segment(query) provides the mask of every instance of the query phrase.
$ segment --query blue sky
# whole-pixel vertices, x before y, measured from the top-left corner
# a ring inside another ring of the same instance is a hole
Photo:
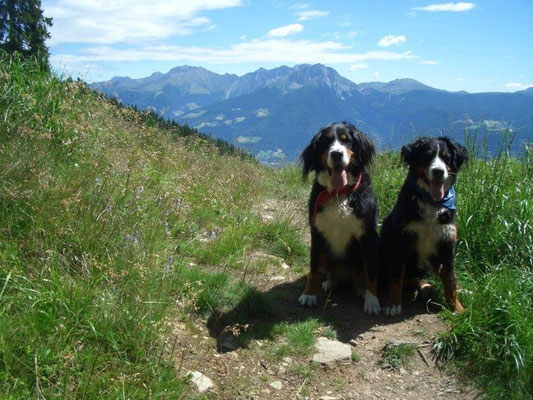
[[[444,2],[428,0],[300,1],[260,0],[129,0],[46,0],[42,2],[45,15],[55,19],[49,42],[52,65],[62,73],[80,77],[90,82],[110,79],[115,76],[145,77],[156,71],[165,72],[178,65],[202,66],[214,72],[244,74],[262,67],[268,68],[305,63],[321,63],[334,68],[342,75],[355,82],[388,81],[398,78],[413,78],[436,88],[474,92],[522,90],[533,85],[533,58],[531,41],[533,0],[482,0],[471,2]]]

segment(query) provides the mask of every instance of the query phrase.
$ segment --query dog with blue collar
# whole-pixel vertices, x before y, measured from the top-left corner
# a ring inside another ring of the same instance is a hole
[[[468,151],[462,146],[446,137],[422,137],[402,148],[402,157],[408,168],[407,177],[399,193],[397,201],[391,212],[384,220],[382,225],[380,245],[380,272],[385,314],[393,316],[400,314],[402,310],[402,292],[406,283],[414,281],[417,289],[428,283],[418,278],[425,275],[425,271],[433,270],[442,282],[447,303],[455,311],[460,312],[464,309],[458,297],[454,268],[455,245],[457,238],[457,230],[455,222],[456,208],[456,195],[454,187],[459,169],[468,159]]]

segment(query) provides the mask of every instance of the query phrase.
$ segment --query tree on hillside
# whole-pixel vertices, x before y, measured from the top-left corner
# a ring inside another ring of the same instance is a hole
[[[44,17],[40,0],[0,0],[0,48],[12,54],[17,52],[25,56],[35,56],[41,63],[44,67],[48,68],[48,61],[49,53],[45,43],[46,39],[51,38],[48,29],[52,24],[52,18],[48,18]]]

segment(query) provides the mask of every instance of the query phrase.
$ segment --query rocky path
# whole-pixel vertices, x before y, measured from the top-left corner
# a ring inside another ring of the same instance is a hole
[[[245,314],[239,312],[239,305],[223,314],[212,315],[208,320],[196,319],[176,322],[174,334],[168,344],[180,375],[192,374],[187,398],[242,399],[471,399],[479,397],[478,393],[461,380],[459,375],[436,363],[432,350],[432,340],[440,332],[446,329],[445,323],[421,301],[406,304],[404,313],[400,317],[368,316],[363,312],[363,301],[350,293],[334,292],[321,295],[318,308],[310,309],[299,306],[297,300],[305,284],[304,274],[293,271],[292,267],[280,261],[275,263],[265,274],[259,274],[247,282],[264,295],[275,308],[275,312],[264,317],[247,320]],[[276,335],[275,328],[281,324],[296,324],[310,319],[324,321],[314,331],[315,344],[309,352],[295,351],[283,335]],[[390,357],[398,346],[407,349],[396,364]]]

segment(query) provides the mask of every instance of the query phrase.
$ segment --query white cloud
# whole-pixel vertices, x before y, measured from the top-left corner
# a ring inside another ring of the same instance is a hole
[[[277,28],[271,30],[267,33],[267,37],[271,38],[276,37],[283,37],[303,31],[303,26],[300,24],[292,24],[288,25]]]
[[[419,61],[419,64],[434,65],[438,65],[439,63],[437,61],[429,60],[422,60],[424,61]]]
[[[412,10],[420,11],[437,12],[447,11],[454,12],[463,12],[468,11],[472,9],[476,6],[475,3],[467,2],[458,2],[456,3],[449,3],[431,4],[426,6],[420,7],[413,7]]]
[[[389,35],[385,36],[379,40],[378,45],[384,47],[388,47],[392,45],[397,45],[399,44],[407,41],[406,37],[403,35]]]
[[[140,41],[163,39],[175,35],[188,35],[193,33],[194,28],[204,28],[211,29],[215,27],[209,18],[200,14],[205,11],[239,6],[242,0],[214,0],[180,1],[154,0],[147,2],[143,0],[118,0],[114,1],[94,0],[66,0],[59,2],[49,0],[42,3],[45,15],[53,18],[53,24],[51,28],[51,38],[47,44],[51,45],[70,42],[109,44],[123,42],[136,43]]]
[[[321,18],[325,17],[329,15],[329,11],[313,10],[306,10],[308,11],[303,11],[297,12],[294,14],[298,17],[298,21],[303,21]]]
[[[337,64],[341,63],[356,64],[372,60],[381,60],[386,61],[419,59],[411,51],[399,52],[380,50],[357,53],[351,52],[349,47],[337,42],[331,41],[317,42],[306,40],[273,39],[257,40],[237,43],[227,48],[211,48],[188,46],[169,46],[163,45],[122,48],[105,46],[85,48],[81,50],[81,55],[77,56],[69,55],[65,56],[57,55],[50,58],[53,66],[61,65],[62,59],[68,58],[69,62],[125,62],[148,61],[168,61],[213,64],[261,63],[288,63],[292,64],[305,63],[314,63]]]
[[[333,38],[338,40],[339,39],[352,39],[356,37],[357,35],[357,31],[350,31],[346,32],[334,32],[333,34]]]
[[[523,90],[533,87],[533,83],[531,84],[526,84],[514,82],[512,82],[510,83],[505,84],[505,85],[506,88],[514,90]]]
[[[310,5],[306,3],[297,3],[288,8],[293,9],[305,9],[310,7]]]
[[[366,64],[362,63],[356,63],[358,64],[354,64],[350,65],[349,70],[349,71],[353,71],[363,69],[369,68],[370,67]]]
[[[71,76],[76,79],[79,78],[87,81],[102,80],[102,76],[101,73],[107,69],[108,66],[93,62],[86,58],[69,55],[64,55],[62,56],[51,56],[50,61],[55,71],[61,76]]]

